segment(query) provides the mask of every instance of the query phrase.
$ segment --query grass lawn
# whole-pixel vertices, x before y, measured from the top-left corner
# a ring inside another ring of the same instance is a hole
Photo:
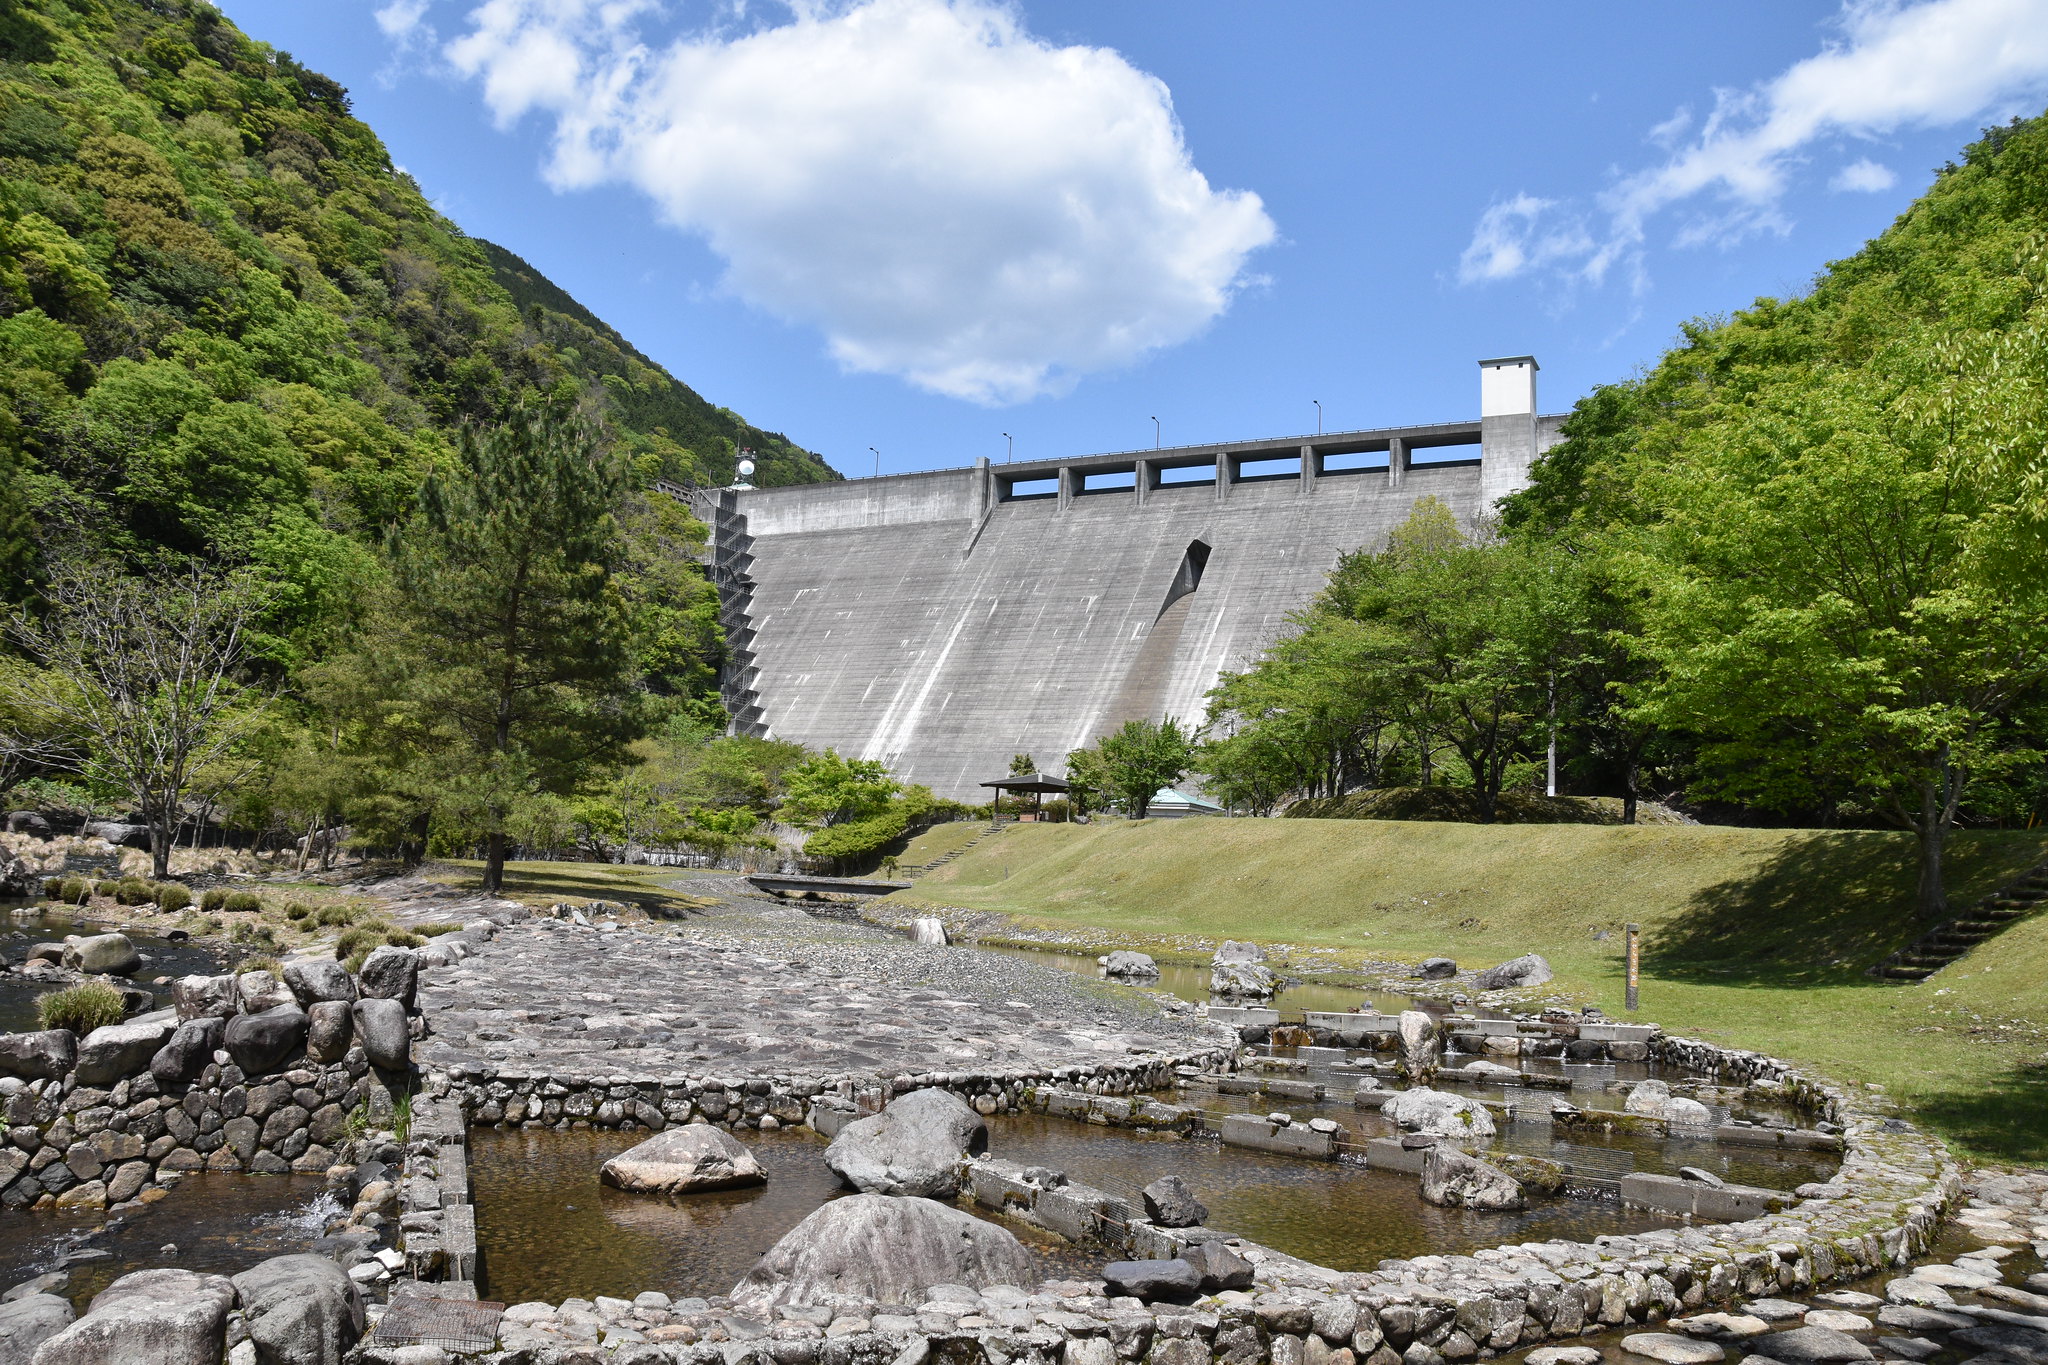
[[[661,881],[688,875],[688,869],[581,862],[509,861],[504,868],[503,897],[538,909],[563,901],[615,900],[636,906],[654,917],[678,919],[713,902],[661,885]],[[441,859],[422,870],[423,876],[471,891],[481,887],[483,863],[476,860]]]
[[[1877,1084],[1966,1153],[1993,1160],[2048,1162],[2048,916],[2021,923],[1920,986],[1882,985],[1863,970],[1916,935],[1911,839],[1885,832],[1765,830],[1688,826],[1475,825],[1387,820],[1189,820],[1009,827],[896,898],[1007,913],[1030,925],[1093,928],[1104,939],[1174,948],[1176,937],[1235,938],[1335,948],[1340,966],[1445,954],[1479,967],[1530,951],[1543,953],[1559,976],[1551,989],[1622,1015],[1622,925],[1639,922],[1645,932],[1641,1015],[1674,1030],[1796,1059],[1843,1080]],[[2048,857],[2048,834],[1990,832],[1957,836],[1950,865],[1950,892],[1957,907]],[[912,866],[944,850],[917,841],[900,860]]]

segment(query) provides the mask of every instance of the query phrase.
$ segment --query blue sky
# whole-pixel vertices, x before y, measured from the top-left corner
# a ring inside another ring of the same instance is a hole
[[[1981,125],[2048,105],[2048,0],[1529,6],[1025,0],[812,0],[800,5],[691,0],[223,0],[242,28],[349,85],[358,112],[454,221],[521,254],[704,396],[821,453],[847,474],[933,468],[1004,457],[1037,458],[1152,445],[1157,415],[1166,445],[1273,435],[1330,430],[1474,416],[1480,357],[1535,353],[1546,411],[1652,361],[1684,320],[1792,291],[1890,222]]]

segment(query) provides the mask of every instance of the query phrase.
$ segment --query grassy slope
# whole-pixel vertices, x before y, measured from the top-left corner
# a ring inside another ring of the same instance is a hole
[[[1800,1059],[1847,1080],[1881,1083],[1966,1150],[2007,1159],[2048,1160],[2048,918],[2025,923],[1919,987],[1879,985],[1862,970],[1913,936],[1911,846],[1905,836],[1882,833],[1683,827],[1485,826],[1411,822],[1190,820],[1012,828],[923,879],[909,896],[932,903],[1001,911],[1043,924],[1086,925],[1112,935],[1233,937],[1344,948],[1343,960],[1411,960],[1441,951],[1475,966],[1538,950],[1554,964],[1563,992],[1622,1012],[1622,923],[1644,928],[1643,1015],[1671,1028]],[[1988,833],[1960,837],[1950,869],[1958,905],[2048,855],[2048,835]],[[911,865],[937,853],[915,843],[901,861]]]
[[[616,900],[637,906],[653,915],[677,918],[711,902],[673,889],[663,883],[678,876],[678,869],[636,865],[622,865],[580,862],[512,861],[505,866],[502,896],[534,908],[543,908],[562,901]],[[425,873],[432,878],[465,889],[480,889],[483,864],[478,860],[439,859]]]

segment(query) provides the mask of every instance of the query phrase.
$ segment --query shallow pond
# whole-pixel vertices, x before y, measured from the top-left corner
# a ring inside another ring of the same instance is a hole
[[[645,1132],[478,1129],[471,1130],[469,1151],[478,1222],[481,1293],[508,1303],[610,1295],[627,1297],[650,1288],[678,1296],[725,1295],[784,1234],[820,1205],[847,1192],[822,1160],[826,1141],[805,1129],[742,1135],[769,1175],[766,1186],[675,1198],[627,1193],[600,1185],[598,1174],[603,1161],[645,1139]],[[1061,1240],[1005,1221],[1033,1254],[1041,1279],[1092,1273],[1100,1259],[1082,1257]]]
[[[59,1291],[83,1310],[88,1300],[120,1275],[147,1268],[171,1267],[233,1275],[269,1257],[312,1249],[326,1219],[346,1211],[327,1194],[320,1176],[260,1176],[201,1172],[183,1177],[165,1197],[97,1231],[100,1215],[9,1212],[0,1217],[0,1287],[9,1286],[47,1271],[68,1268],[69,1279]],[[99,1257],[63,1267],[67,1253]]]
[[[0,902],[0,955],[10,970],[0,977],[0,1032],[37,1029],[35,1000],[55,988],[51,983],[24,977],[14,973],[37,943],[60,941],[68,934],[87,935],[113,931],[110,925],[82,920],[62,912],[17,901]],[[186,974],[218,974],[238,953],[213,945],[171,941],[148,933],[123,929],[144,960],[142,966],[130,979],[132,984],[151,990],[160,1005],[170,1003],[169,981]]]

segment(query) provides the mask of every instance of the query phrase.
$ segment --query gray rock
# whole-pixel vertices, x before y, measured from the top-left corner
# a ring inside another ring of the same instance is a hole
[[[1123,1261],[1113,1262],[1104,1267],[1102,1274],[1110,1297],[1133,1297],[1148,1302],[1187,1302],[1201,1293],[1200,1276],[1192,1265],[1182,1258]]]
[[[1807,1311],[1804,1304],[1788,1300],[1773,1298],[1762,1298],[1746,1302],[1742,1311],[1748,1315],[1760,1318],[1769,1323],[1800,1322]]]
[[[1714,1342],[1671,1333],[1652,1332],[1629,1334],[1619,1343],[1625,1352],[1658,1361],[1663,1365],[1711,1365],[1726,1358],[1726,1350]]]
[[[1407,1075],[1412,1078],[1425,1078],[1440,1065],[1442,1058],[1442,1044],[1441,1031],[1435,1017],[1424,1011],[1404,1011],[1396,1022],[1402,1053],[1402,1064]]]
[[[1558,1347],[1541,1347],[1529,1352],[1525,1359],[1525,1365],[1601,1365],[1603,1355],[1597,1348],[1582,1346],[1562,1346]]]
[[[1677,1173],[1684,1180],[1704,1184],[1712,1188],[1725,1188],[1725,1182],[1716,1174],[1694,1166],[1680,1166]]]
[[[238,1067],[251,1078],[274,1070],[301,1049],[306,1039],[309,1022],[308,1015],[295,1004],[285,1004],[254,1014],[240,1015],[227,1022],[222,1045]]]
[[[1211,994],[1229,999],[1266,999],[1274,995],[1278,980],[1272,970],[1258,963],[1218,963],[1212,964],[1209,986]]]
[[[141,966],[141,956],[127,936],[119,933],[105,933],[70,940],[65,946],[63,965],[78,971],[90,974],[129,975]]]
[[[273,972],[262,970],[242,973],[237,976],[237,987],[239,998],[239,1012],[243,1014],[259,1014],[284,1006],[296,1007],[298,1003],[290,989]]]
[[[604,1162],[600,1172],[601,1183],[630,1191],[673,1195],[738,1188],[766,1183],[766,1174],[750,1150],[726,1132],[705,1123],[694,1123],[667,1129]]]
[[[220,1365],[225,1347],[225,1325],[235,1297],[232,1284],[224,1277],[176,1269],[144,1270],[121,1277],[93,1299],[87,1314],[44,1342],[33,1357],[33,1365]]]
[[[1439,1143],[1425,1151],[1420,1186],[1421,1198],[1435,1206],[1487,1210],[1511,1210],[1526,1207],[1526,1197],[1519,1182],[1499,1168],[1478,1159],[1447,1143]],[[1689,1362],[1673,1361],[1668,1365],[1693,1365]]]
[[[1553,973],[1548,963],[1542,956],[1533,953],[1516,958],[1480,972],[1474,978],[1474,988],[1484,991],[1528,988],[1544,984],[1553,979]]]
[[[309,1010],[313,1004],[321,1002],[354,1002],[358,994],[355,981],[342,963],[329,959],[294,960],[283,968],[283,980],[299,1004]]]
[[[1916,1333],[1932,1331],[1954,1331],[1973,1325],[1975,1319],[1958,1312],[1909,1304],[1888,1304],[1877,1312],[1878,1325]]]
[[[358,974],[360,993],[363,998],[396,1000],[410,1010],[416,993],[418,960],[411,950],[386,944],[372,951],[365,960]]]
[[[52,838],[53,829],[49,821],[39,813],[32,811],[16,811],[7,813],[6,828],[9,833],[25,834],[42,839]]]
[[[1918,1361],[1925,1361],[1940,1353],[1944,1348],[1938,1343],[1923,1337],[1906,1338],[1896,1337],[1881,1337],[1877,1344],[1893,1356]]]
[[[187,1020],[180,1024],[151,1059],[149,1070],[160,1086],[171,1087],[186,1085],[196,1080],[223,1042],[228,1020],[218,1016],[205,1016]]]
[[[1409,1131],[1462,1139],[1494,1136],[1496,1128],[1490,1114],[1483,1105],[1464,1096],[1418,1086],[1394,1094],[1381,1108],[1380,1115]]]
[[[848,1124],[836,1135],[825,1153],[826,1164],[853,1188],[872,1194],[950,1197],[959,1190],[959,1158],[987,1150],[986,1122],[966,1103],[948,1091],[924,1088],[896,1098],[879,1114]]]
[[[1007,1230],[930,1199],[858,1194],[826,1202],[778,1241],[732,1292],[733,1304],[744,1311],[761,1312],[780,1306],[832,1305],[835,1301],[869,1299],[885,1305],[916,1306],[933,1285],[964,1285],[980,1290],[999,1285],[1021,1286],[1036,1281],[1024,1246]]]
[[[1839,1362],[1872,1360],[1875,1356],[1869,1346],[1841,1332],[1823,1326],[1805,1326],[1756,1339],[1754,1352],[1789,1365],[1834,1365]]]
[[[361,1338],[365,1328],[365,1309],[361,1291],[336,1262],[324,1256],[305,1254],[276,1257],[232,1278],[260,1365],[339,1365],[345,1355]]]
[[[948,940],[943,921],[934,916],[921,916],[913,919],[912,934],[912,943],[921,946],[947,946]]]
[[[1766,1334],[1771,1330],[1769,1323],[1763,1319],[1752,1315],[1711,1312],[1670,1320],[1669,1325],[1688,1335],[1713,1340],[1741,1340]]]
[[[172,984],[173,1001],[180,1021],[209,1016],[230,1018],[241,1012],[238,982],[234,974],[215,976],[191,975],[177,979]]]
[[[1159,1227],[1177,1228],[1197,1226],[1205,1222],[1209,1212],[1179,1175],[1167,1175],[1145,1186],[1142,1195],[1148,1218]]]
[[[167,1039],[172,1027],[171,1020],[147,1017],[120,1024],[95,1029],[79,1043],[76,1073],[81,1085],[106,1086],[146,1068]]]
[[[397,999],[365,996],[352,1006],[354,1031],[358,1042],[373,1065],[384,1070],[404,1070],[409,1066],[411,1041],[404,1005]]]
[[[1430,957],[1420,963],[1413,974],[1416,978],[1426,980],[1443,980],[1456,976],[1458,969],[1455,960],[1445,957]]]
[[[1219,1241],[1207,1241],[1185,1249],[1181,1258],[1193,1268],[1198,1278],[1200,1291],[1205,1294],[1234,1289],[1245,1290],[1252,1288],[1256,1271],[1252,1264]]]
[[[337,1062],[345,1057],[353,1037],[352,1003],[340,1000],[320,1000],[307,1006],[309,1024],[306,1048],[308,1059],[318,1062]]]
[[[0,1365],[29,1365],[38,1346],[74,1322],[75,1313],[69,1301],[53,1293],[35,1292],[0,1305]]]
[[[1214,954],[1212,960],[1213,964],[1256,964],[1265,962],[1264,950],[1255,943],[1246,941],[1225,941]]]
[[[78,1048],[76,1036],[68,1030],[47,1030],[0,1035],[0,1074],[25,1079],[58,1079],[69,1073],[76,1065]]]
[[[1156,979],[1161,973],[1155,960],[1149,954],[1128,950],[1117,950],[1107,955],[1100,964],[1106,976],[1118,979]]]

